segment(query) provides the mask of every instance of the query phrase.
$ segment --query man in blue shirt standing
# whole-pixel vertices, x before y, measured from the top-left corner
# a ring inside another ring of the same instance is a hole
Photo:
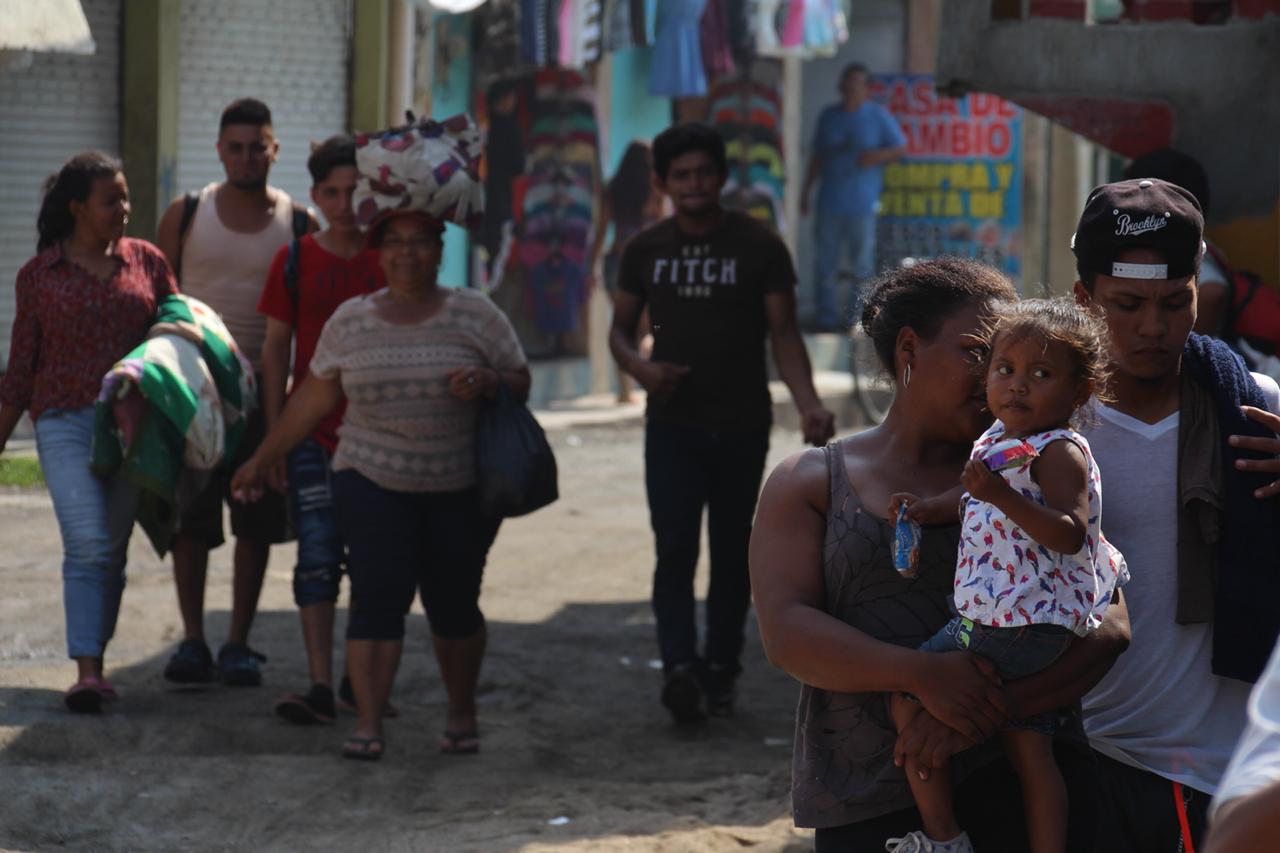
[[[801,196],[801,214],[808,214],[813,183],[820,182],[815,223],[815,257],[814,272],[816,295],[815,321],[822,331],[845,331],[849,326],[861,285],[875,273],[876,218],[884,165],[904,156],[906,140],[898,124],[884,107],[868,99],[869,75],[866,66],[856,63],[846,66],[840,77],[841,102],[826,107],[819,119],[808,170]],[[856,285],[846,305],[838,306],[835,278],[846,251],[851,258]]]

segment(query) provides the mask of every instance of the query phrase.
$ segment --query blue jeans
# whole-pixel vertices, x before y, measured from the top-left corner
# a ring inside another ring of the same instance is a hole
[[[815,217],[814,277],[815,287],[815,320],[820,326],[846,328],[858,319],[856,315],[861,303],[861,287],[875,274],[876,214],[848,215],[817,211]],[[855,282],[851,292],[841,299],[837,279],[841,265],[847,256],[852,265],[852,272]]]
[[[967,651],[992,661],[1002,678],[1017,680],[1045,669],[1066,651],[1076,635],[1069,628],[1045,624],[1006,628],[983,625],[957,615],[921,646],[919,650],[932,652]],[[1033,730],[1052,735],[1062,726],[1062,713],[1049,712],[1025,719],[1010,721],[1006,728]]]
[[[646,426],[645,445],[646,486],[657,555],[652,600],[664,669],[698,660],[694,581],[699,552],[703,507],[707,507],[710,556],[710,581],[707,595],[705,661],[723,671],[737,674],[750,595],[748,548],[753,519],[769,443],[769,428],[738,431],[715,431],[694,426],[650,421]]]
[[[115,630],[124,585],[127,548],[137,511],[139,494],[136,487],[122,477],[99,478],[89,470],[94,429],[94,410],[93,406],[72,410],[49,410],[41,415],[35,425],[39,461],[52,500],[63,543],[63,586],[68,652],[70,657],[101,657]]]
[[[338,527],[331,492],[331,455],[317,442],[309,437],[286,457],[290,508],[297,539],[297,561],[294,572],[293,589],[296,604],[301,607],[322,603],[335,603],[339,596],[340,582],[347,559],[345,543]]]

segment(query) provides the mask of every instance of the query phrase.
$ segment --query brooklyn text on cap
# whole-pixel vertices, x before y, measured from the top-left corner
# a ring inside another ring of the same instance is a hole
[[[1191,193],[1179,186],[1155,178],[1123,181],[1098,187],[1089,196],[1070,245],[1082,272],[1131,279],[1160,279],[1179,278],[1196,274],[1203,251],[1203,217],[1199,203]],[[1123,252],[1132,249],[1151,249],[1163,255],[1164,263],[1119,262],[1115,259]]]

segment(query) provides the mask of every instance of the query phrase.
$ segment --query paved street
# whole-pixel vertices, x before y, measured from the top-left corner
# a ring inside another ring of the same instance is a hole
[[[167,561],[158,560],[139,531],[132,545],[129,582],[107,669],[124,695],[118,707],[97,718],[72,717],[60,704],[74,671],[64,656],[58,538],[50,504],[43,492],[0,493],[0,580],[6,593],[0,601],[0,848],[25,850],[324,849],[489,851],[602,850],[805,850],[805,835],[791,828],[788,804],[790,743],[797,686],[765,662],[752,625],[739,716],[689,732],[675,730],[656,701],[660,681],[648,598],[652,548],[642,484],[641,429],[631,424],[554,429],[550,434],[560,462],[562,500],[542,512],[505,524],[489,561],[482,602],[492,633],[479,695],[483,751],[475,758],[440,756],[434,747],[444,718],[444,702],[423,618],[411,619],[404,664],[392,699],[404,713],[389,723],[387,759],[373,766],[341,760],[337,747],[353,718],[341,717],[336,727],[294,729],[271,715],[271,704],[281,691],[304,688],[302,645],[290,589],[292,547],[275,550],[252,643],[269,656],[263,688],[175,691],[161,679],[161,670],[181,630]],[[230,597],[229,548],[215,553],[208,591],[208,634],[215,645],[225,636]],[[800,447],[797,433],[777,430],[771,464]]]

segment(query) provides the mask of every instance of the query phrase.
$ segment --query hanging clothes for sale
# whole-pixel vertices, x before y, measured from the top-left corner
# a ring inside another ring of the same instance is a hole
[[[601,9],[600,0],[560,0],[558,15],[558,66],[566,68],[580,68],[599,60],[601,47]]]
[[[708,0],[700,24],[700,43],[704,67],[707,79],[712,80],[733,73],[735,69],[734,59],[731,47],[727,0]]]
[[[488,0],[473,13],[472,43],[474,47],[474,67],[482,85],[497,77],[511,77],[528,61],[524,55],[524,19],[521,14],[521,0]]]
[[[602,28],[603,50],[611,53],[650,44],[646,0],[602,0]]]
[[[737,72],[717,79],[711,88],[709,113],[712,124],[726,141],[728,180],[722,193],[722,203],[728,208],[743,211],[782,230],[785,226],[783,211],[785,191],[785,166],[782,145],[781,67],[777,61],[759,60],[739,67]]]
[[[700,27],[707,0],[659,0],[651,66],[649,89],[651,95],[677,98],[707,95],[707,81],[702,58]]]
[[[581,313],[579,309],[586,296],[586,256],[592,229],[595,197],[599,178],[599,129],[594,106],[594,93],[581,74],[571,70],[543,70],[535,76],[535,92],[526,158],[526,181],[520,203],[521,225],[517,257],[525,269],[529,306],[539,330],[546,334],[563,334],[576,331]]]
[[[560,16],[562,5],[571,0],[520,0],[521,59],[527,64],[540,67],[555,65],[560,59],[561,40]]]
[[[839,48],[848,38],[847,13],[847,0],[755,0],[754,8],[750,13],[749,23],[754,32],[756,52],[761,56],[810,58],[834,56]]]

